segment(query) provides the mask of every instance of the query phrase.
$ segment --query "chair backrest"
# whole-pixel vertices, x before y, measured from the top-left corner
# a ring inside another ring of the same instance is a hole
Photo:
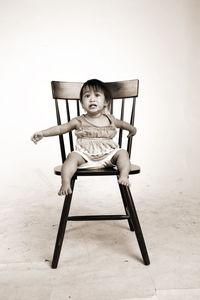
[[[79,94],[83,83],[71,82],[52,81],[51,83],[53,96],[55,100],[57,123],[59,125],[68,122],[73,118],[83,113],[82,108],[80,104]],[[139,80],[135,79],[136,80],[131,80],[112,82],[108,82],[106,83],[111,93],[113,99],[111,105],[111,109],[110,113],[114,115],[118,119],[122,120],[134,125],[135,111],[135,107],[136,97],[138,96]],[[66,149],[68,146],[68,152],[74,150],[74,135],[71,131],[67,134],[69,137],[69,143],[65,142],[63,135],[59,136],[62,161],[64,162],[66,158]],[[116,138],[118,143],[120,147],[126,148],[131,157],[132,141],[132,137],[128,138],[123,136],[123,130],[120,129]],[[124,104],[126,100],[127,105]]]

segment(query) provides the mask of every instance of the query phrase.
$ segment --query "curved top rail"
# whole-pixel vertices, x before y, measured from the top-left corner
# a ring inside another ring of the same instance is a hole
[[[111,93],[113,99],[137,97],[138,95],[139,82],[140,81],[138,79],[130,80],[111,82],[105,82],[108,87]],[[51,81],[53,97],[55,99],[70,99],[75,100],[79,99],[79,95],[81,87],[82,87],[83,83],[79,82],[69,82],[55,81]]]

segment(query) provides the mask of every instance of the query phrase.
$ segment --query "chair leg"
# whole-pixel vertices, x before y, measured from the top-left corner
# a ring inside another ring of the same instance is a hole
[[[126,196],[127,203],[130,214],[130,216],[134,225],[136,237],[138,242],[143,259],[145,265],[149,265],[150,263],[150,262],[144,239],[140,224],[135,207],[129,187],[123,185],[123,187],[121,184],[121,187],[124,192],[124,193]]]
[[[67,220],[69,213],[73,191],[75,182],[74,178],[71,182],[72,194],[67,195],[65,198],[62,212],[60,220],[60,222],[58,230],[56,242],[54,250],[53,258],[51,267],[54,269],[57,268],[58,263],[62,246],[65,232],[66,227],[67,223]]]
[[[121,185],[119,184],[118,183],[120,191],[124,206],[124,207],[126,214],[126,215],[130,216],[129,210],[128,207],[125,193]],[[129,217],[128,221],[130,230],[133,231],[134,231],[134,226],[132,221]]]

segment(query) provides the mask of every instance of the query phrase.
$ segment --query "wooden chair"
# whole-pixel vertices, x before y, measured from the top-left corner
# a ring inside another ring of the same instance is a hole
[[[97,215],[75,216],[69,216],[69,212],[73,193],[65,197],[64,203],[59,226],[57,236],[52,263],[52,268],[57,268],[64,236],[67,223],[67,221],[79,221],[118,220],[128,220],[129,227],[131,231],[135,231],[136,236],[145,265],[149,265],[150,263],[145,243],[140,225],[135,207],[129,187],[119,184],[119,188],[125,210],[125,214],[119,215]],[[57,121],[58,125],[70,121],[71,118],[82,113],[79,102],[79,93],[83,83],[77,83],[53,81],[52,84],[52,91],[56,109]],[[136,98],[138,95],[139,80],[129,80],[128,81],[110,82],[106,83],[111,92],[113,100],[111,107],[111,111],[115,116],[117,118],[126,121],[124,116],[128,116],[130,124],[134,125],[135,107]],[[73,191],[76,180],[78,176],[107,176],[111,175],[118,176],[119,174],[118,170],[111,168],[105,169],[81,169],[76,172],[71,181],[72,191]],[[64,135],[66,136],[60,135],[59,138],[62,160],[63,163],[66,158],[66,149],[68,146],[68,151],[74,151],[74,135],[72,131]],[[132,137],[127,139],[127,131],[124,139],[123,134],[123,130],[120,129],[117,137],[119,146],[127,149],[130,157],[131,155],[132,141]],[[129,175],[140,173],[140,167],[133,164]],[[56,175],[61,175],[61,166],[55,167],[54,171]],[[121,110],[119,118],[114,112],[115,108],[119,111]],[[69,136],[69,143],[66,143],[65,138]],[[64,108],[64,115],[60,112]],[[125,101],[127,102],[128,106],[125,106]]]

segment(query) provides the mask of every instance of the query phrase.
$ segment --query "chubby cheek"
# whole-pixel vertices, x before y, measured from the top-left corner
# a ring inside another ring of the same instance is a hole
[[[89,105],[88,104],[86,100],[85,102],[84,99],[81,103],[82,107],[85,108]]]

